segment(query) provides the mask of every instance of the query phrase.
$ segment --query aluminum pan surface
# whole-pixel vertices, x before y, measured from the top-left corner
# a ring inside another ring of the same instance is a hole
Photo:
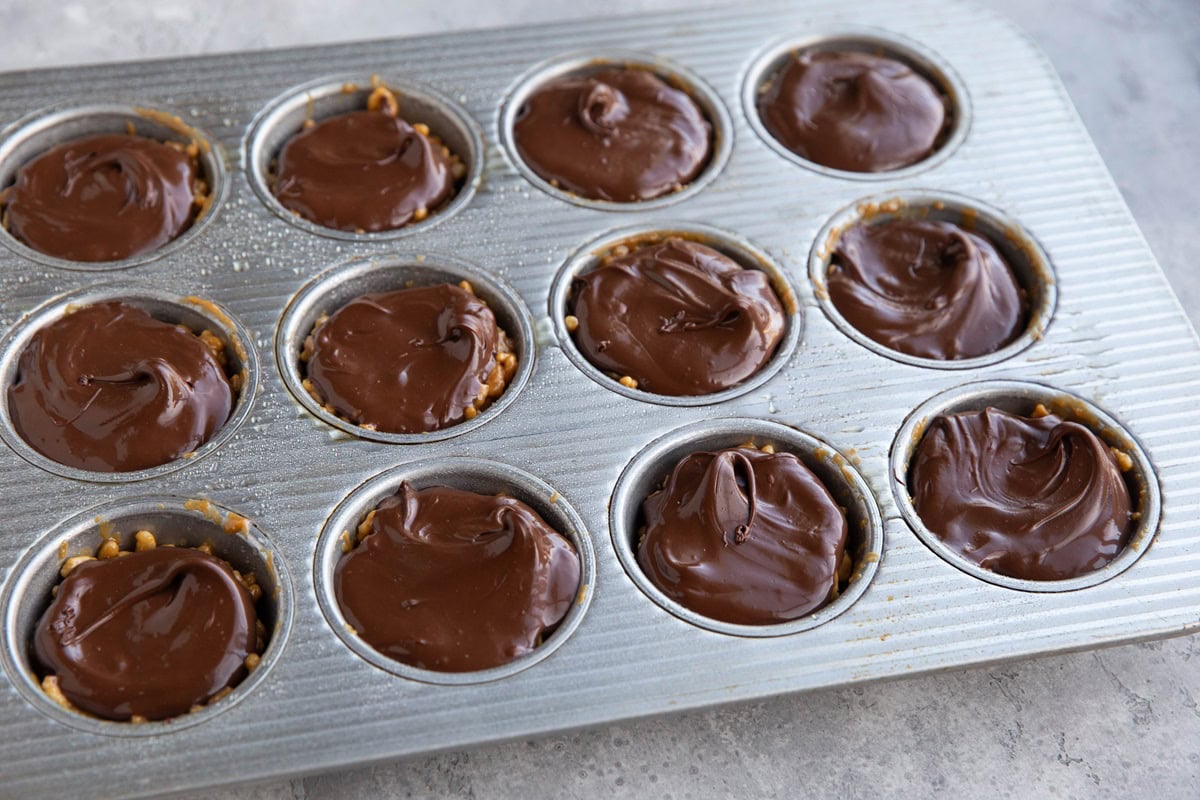
[[[33,468],[7,449],[0,452],[0,489],[6,525],[0,539],[0,570],[7,571],[38,536],[78,511],[111,499],[158,494],[202,495],[252,518],[284,553],[297,595],[292,635],[268,681],[214,720],[130,748],[119,739],[78,733],[33,711],[9,686],[0,691],[0,794],[148,794],[322,769],[720,702],[1179,633],[1200,626],[1200,431],[1193,400],[1200,383],[1200,346],[1047,61],[1008,21],[959,0],[920,1],[899,18],[877,1],[814,0],[638,17],[350,45],[0,76],[0,125],[51,105],[129,102],[170,109],[217,139],[230,159],[229,195],[203,235],[165,257],[120,274],[183,295],[198,294],[225,305],[252,331],[264,371],[261,393],[237,436],[204,460],[157,480],[105,486],[68,481]],[[543,342],[531,382],[505,413],[478,430],[433,446],[397,447],[334,436],[299,407],[282,384],[270,353],[276,322],[293,293],[322,269],[352,256],[406,252],[444,253],[489,268],[513,285],[537,318],[543,318],[550,283],[565,257],[609,229],[657,220],[707,223],[749,238],[791,271],[806,316],[804,338],[784,371],[757,391],[717,406],[672,409],[621,397],[586,378],[549,342]],[[584,518],[596,549],[597,579],[592,605],[569,641],[544,662],[501,682],[467,687],[431,686],[399,679],[366,664],[340,643],[319,612],[312,581],[313,547],[324,520],[351,489],[389,466],[441,454],[487,457],[532,472],[564,495]],[[874,583],[851,609],[826,625],[792,636],[748,641],[694,628],[651,603],[625,576],[607,537],[607,501],[620,470],[651,440],[691,421],[730,416],[765,418],[796,425],[857,456],[886,521],[885,550]],[[888,451],[909,411],[942,390],[981,379],[1030,379],[1085,396],[1118,419],[1139,439],[1157,468],[1163,495],[1163,525],[1145,556],[1121,576],[1085,591],[1034,595],[985,584],[955,569],[925,547],[902,520],[889,490]],[[812,240],[831,215],[860,197],[920,187],[976,197],[1017,219],[1039,239],[1056,265],[1059,307],[1042,341],[1002,364],[964,372],[911,367],[877,356],[841,334],[821,311],[805,273]],[[351,243],[313,235],[279,219],[253,194],[237,161],[253,116],[290,87],[327,76],[366,70],[405,77],[460,102],[483,128],[486,144],[482,186],[472,203],[437,227],[397,242]],[[603,212],[564,203],[525,182],[497,144],[496,120],[505,94],[532,64],[587,47],[659,53],[694,72],[717,91],[734,121],[732,158],[706,190],[660,211]],[[740,111],[743,76],[757,55],[788,30],[800,37],[849,24],[895,31],[936,52],[962,77],[972,101],[972,127],[958,151],[931,169],[897,180],[855,181],[827,177],[787,162],[757,138]],[[97,278],[24,260],[0,250],[0,321],[6,329],[43,300]]]

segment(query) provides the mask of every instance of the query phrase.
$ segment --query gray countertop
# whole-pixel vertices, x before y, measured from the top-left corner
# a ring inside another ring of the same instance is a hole
[[[1196,797],[1200,788],[1200,636],[790,696],[628,723],[332,774],[211,793],[212,798],[465,797],[981,797]],[[1194,325],[1200,321],[1200,241],[1192,215],[1200,205],[1200,162],[1192,146],[1200,116],[1200,3],[1190,0],[985,0],[1020,24],[1048,53]],[[522,0],[503,4],[464,0],[385,2],[178,0],[41,3],[34,0],[0,0],[0,30],[6,31],[0,70],[363,39],[677,7],[680,0],[575,0]]]

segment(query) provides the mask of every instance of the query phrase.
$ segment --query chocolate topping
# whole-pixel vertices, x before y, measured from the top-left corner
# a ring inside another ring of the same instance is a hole
[[[746,380],[770,360],[784,335],[785,313],[766,272],[745,268],[710,247],[673,237],[660,243],[641,246],[625,256],[613,258],[574,280],[568,309],[580,322],[574,334],[579,349],[592,364],[609,373],[635,378],[640,389],[664,395],[698,395],[721,391]]]
[[[944,415],[935,419],[919,444],[911,465],[909,485],[916,511],[926,527],[960,555],[998,574],[1029,580],[1063,580],[1091,572],[1109,564],[1126,545],[1131,526],[1131,496],[1111,450],[1086,427],[1052,415],[1028,419],[990,407],[981,411]]]
[[[183,714],[227,687],[235,686],[246,675],[245,658],[255,652],[257,615],[250,595],[224,562],[197,549],[161,547],[112,559],[87,561],[75,567],[60,585],[53,601],[38,623],[33,638],[35,656],[42,673],[55,675],[66,698],[78,709],[109,720],[129,720],[134,714],[154,721]]]
[[[8,389],[8,401],[14,429],[32,448],[63,465],[100,472],[134,471],[168,463],[202,446],[228,420],[234,398],[230,382],[212,349],[200,337],[181,327],[154,319],[143,310],[118,302],[104,302],[74,310],[36,332],[20,356],[16,380]]]
[[[826,605],[836,596],[848,531],[845,516],[824,485],[793,453],[768,453],[748,448],[736,448],[715,452],[697,452],[680,459],[662,488],[643,501],[645,531],[638,548],[638,562],[648,578],[667,596],[703,616],[731,623],[750,625],[777,624],[800,618]]]
[[[694,180],[710,159],[713,129],[698,106],[686,92],[668,86],[663,80],[643,68],[609,69],[588,76],[574,75],[552,80],[534,90],[519,110],[513,132],[515,145],[522,159],[542,178],[565,190],[590,199],[620,202],[646,201],[669,193]]]
[[[925,159],[939,146],[950,123],[949,101],[931,82],[900,61],[859,52],[810,51],[797,54],[768,85],[758,101],[759,114],[767,130],[786,147],[807,160],[832,168],[857,172],[877,172],[898,169]]]
[[[504,495],[484,495],[443,486],[418,490],[404,482],[396,495],[383,499],[368,520],[370,532],[335,567],[334,586],[338,603],[349,623],[363,640],[385,656],[420,668],[451,672],[482,670],[502,665],[533,650],[561,623],[576,598],[581,580],[580,561],[571,543],[523,502]]]
[[[362,110],[331,117],[297,134],[284,145],[279,155],[273,193],[284,207],[319,225],[339,230],[374,232],[396,229],[421,219],[450,199],[456,191],[449,151],[412,125],[385,110]]]
[[[995,352],[1015,340],[1028,325],[1029,303],[1010,266],[988,240],[945,221],[895,219],[880,223],[855,225],[841,234],[828,271],[827,283],[830,300],[841,315],[862,334],[891,349],[917,357],[946,360],[972,358]]]
[[[78,139],[51,149],[18,170],[15,184],[0,195],[4,226],[16,239],[47,255],[82,262],[98,262],[124,259],[158,249],[187,230],[195,220],[206,191],[196,159],[180,146],[129,134],[107,134]]]
[[[493,313],[483,301],[458,286],[443,284],[360,296],[336,311],[315,328],[306,372],[318,398],[346,420],[384,432],[415,433],[439,430],[473,417],[498,375],[498,358],[511,358],[506,334],[498,328]]]

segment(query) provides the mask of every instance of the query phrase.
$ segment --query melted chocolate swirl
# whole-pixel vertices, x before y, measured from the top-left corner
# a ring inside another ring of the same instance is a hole
[[[1028,325],[1029,303],[1010,266],[988,240],[945,221],[896,219],[874,224],[858,224],[841,234],[826,277],[831,302],[843,317],[860,332],[886,347],[913,356],[943,360],[972,358],[993,353],[1016,339]]]
[[[909,485],[915,508],[925,526],[962,556],[997,574],[1029,580],[1063,580],[1092,572],[1111,562],[1126,545],[1131,529],[1131,495],[1111,450],[1085,426],[1050,415],[1037,418],[1021,417],[993,408],[981,411],[946,415],[934,419],[918,447],[911,466]]]
[[[638,546],[637,561],[649,579],[666,595],[701,615],[730,623],[749,625],[777,624],[800,618],[828,604],[835,596],[848,533],[845,515],[820,480],[791,453],[770,454],[745,447],[713,452],[697,452],[680,459],[662,488],[642,503],[646,529]]]
[[[516,147],[522,159],[544,180],[585,198],[617,202],[646,201],[673,192],[695,179],[710,159],[713,129],[694,100],[685,92],[671,87],[653,73],[640,69],[608,69],[589,76],[568,76],[551,81],[533,91],[518,113],[513,132]]]
[[[752,376],[772,358],[784,334],[785,313],[766,272],[744,268],[711,247],[672,237],[661,243],[642,246],[625,256],[613,258],[575,279],[568,309],[580,322],[574,334],[577,347],[592,364],[613,375],[634,377],[640,389],[654,393],[679,396],[708,394],[732,387]]]
[[[56,676],[64,696],[78,709],[106,719],[125,721],[136,715],[153,721],[181,715],[244,679],[246,656],[256,652],[256,613],[253,600],[226,563],[197,549],[162,547],[117,558],[88,561],[76,566],[60,585],[57,595],[38,623],[32,644],[42,673]]]
[[[498,352],[508,352],[507,336],[497,328],[494,314],[483,301],[458,286],[443,284],[361,296],[349,302],[317,327],[312,337],[312,351],[307,363],[307,375],[320,399],[346,420],[384,432],[415,433],[437,430],[463,421],[488,390],[487,381],[496,368]]]
[[[80,469],[104,472],[126,472],[162,465],[195,450],[211,438],[229,418],[234,398],[229,379],[214,353],[198,336],[176,325],[154,319],[143,310],[118,302],[104,302],[78,309],[45,326],[34,335],[20,357],[16,381],[8,388],[8,401],[15,430],[32,448],[57,462]]]
[[[902,168],[927,158],[938,147],[949,125],[949,100],[924,77],[895,59],[858,52],[814,51],[795,55],[763,92],[758,103],[759,114],[767,130],[788,149],[810,161],[836,169],[857,172],[878,172]]]
[[[180,147],[133,135],[111,134],[82,138],[54,148],[19,169],[15,184],[0,195],[4,226],[16,239],[47,255],[82,262],[116,261],[152,251],[177,238],[193,224],[201,205],[195,189],[202,186],[196,159]]]
[[[455,182],[449,158],[440,145],[402,119],[386,112],[361,110],[329,118],[297,134],[285,144],[279,155],[273,193],[284,207],[317,224],[337,230],[375,232],[396,229],[421,219],[447,202],[455,193]]]
[[[576,598],[581,578],[580,562],[572,544],[523,502],[503,495],[484,495],[443,486],[418,490],[404,482],[396,495],[382,500],[370,519],[370,534],[338,562],[334,579],[337,601],[347,620],[363,640],[390,658],[422,668],[450,672],[474,671],[499,666],[531,651],[562,622]]]

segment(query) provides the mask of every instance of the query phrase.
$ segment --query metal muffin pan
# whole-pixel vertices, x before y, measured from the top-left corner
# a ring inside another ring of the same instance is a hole
[[[152,746],[129,749],[125,724],[83,730],[33,697],[19,641],[4,644],[7,685],[0,692],[0,795],[148,795],[327,769],[697,706],[1190,632],[1200,627],[1200,428],[1194,421],[1194,391],[1200,383],[1200,346],[1046,60],[1006,22],[961,0],[917,0],[900,16],[878,0],[771,1],[667,14],[307,49],[0,75],[0,122],[8,142],[38,108],[155,107],[208,134],[214,152],[228,156],[222,200],[194,232],[122,274],[168,298],[198,296],[219,304],[244,325],[245,346],[262,364],[245,420],[204,457],[135,482],[64,476],[36,467],[11,448],[0,449],[0,494],[6,521],[0,549],[5,619],[28,618],[49,573],[29,568],[56,556],[46,545],[100,505],[158,497],[207,498],[254,521],[291,577],[291,630],[271,667],[208,712],[137,735]],[[562,523],[593,546],[595,578],[571,625],[550,638],[556,648],[494,680],[446,686],[373,664],[349,646],[322,609],[330,553],[321,531],[361,511],[359,487],[387,485],[400,474],[461,475],[462,458],[493,462],[514,493],[540,499],[517,475],[537,476],[578,519]],[[804,630],[770,636],[730,635],[663,609],[630,577],[612,537],[634,500],[614,492],[623,473],[653,480],[639,456],[685,431],[718,431],[731,420],[750,427],[772,422],[821,442],[845,461],[864,508],[878,507],[880,559],[853,586],[860,593]],[[892,451],[905,422],[931,398],[971,396],[981,381],[1016,381],[1068,394],[1103,410],[1145,457],[1147,484],[1158,489],[1160,524],[1139,538],[1123,572],[1074,591],[1027,591],[975,577],[947,561],[913,531],[894,483]],[[804,329],[777,372],[740,393],[696,405],[666,405],[612,391],[568,359],[550,299],[555,276],[587,245],[631,228],[677,230],[703,225],[760,249],[790,282]],[[438,441],[400,444],[357,436],[314,414],[285,381],[290,356],[316,305],[283,321],[286,309],[356,273],[395,267],[452,270],[458,264],[488,275],[530,311],[528,377],[485,422]],[[869,198],[936,194],[994,209],[1045,253],[1056,296],[1039,336],[996,361],[953,370],[903,362],[859,344],[825,314],[808,262],[830,221]],[[286,131],[303,93],[376,74],[395,87],[419,88],[461,112],[478,148],[456,210],[403,230],[403,247],[389,236],[328,234],[281,215],[257,182],[279,139],[260,138],[272,118]],[[595,205],[550,193],[526,176],[505,147],[513,92],[555,64],[585,62],[633,52],[682,71],[711,94],[728,152],[705,179],[660,203]],[[912,171],[854,180],[796,164],[758,135],[743,98],[772,48],[833,35],[850,27],[926,55],[957,83],[958,108],[970,110],[961,141]],[[9,337],[22,318],[65,292],[86,291],[95,276],[11,248],[0,249],[0,324]]]

